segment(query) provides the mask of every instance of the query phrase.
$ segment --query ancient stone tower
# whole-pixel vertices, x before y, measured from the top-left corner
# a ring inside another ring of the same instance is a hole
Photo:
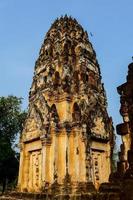
[[[106,107],[107,107],[105,91],[101,82],[101,78],[99,66],[96,58],[96,54],[88,38],[87,34],[75,19],[65,16],[55,21],[46,35],[45,39],[40,51],[39,57],[35,65],[35,71],[29,97],[29,106],[28,117],[26,121],[20,142],[21,151],[20,158],[20,163],[18,187],[20,191],[36,192],[45,191],[52,191],[52,187],[56,191],[72,193],[80,189],[84,191],[88,183],[93,182],[97,189],[102,182],[107,182],[111,169],[112,142],[113,132],[111,119],[108,116]]]
[[[122,140],[121,151],[119,154],[120,164],[124,173],[127,169],[129,167],[128,152],[129,151],[133,150],[133,63],[130,63],[128,66],[128,73],[126,82],[121,85],[117,88],[118,92],[120,95],[120,101],[121,105],[120,109],[120,113],[123,118],[123,123],[117,125],[117,132],[120,136],[121,135]],[[131,157],[133,158],[133,155],[129,157]],[[133,159],[132,160],[133,163]]]
[[[121,135],[122,141],[121,147],[121,151],[119,153],[119,160],[117,163],[117,168],[116,172],[110,174],[110,181],[109,183],[105,183],[101,185],[98,195],[98,199],[103,200],[103,199],[124,200],[133,200],[133,63],[128,64],[128,74],[126,80],[126,82],[121,85],[117,88],[117,90],[120,96],[120,102],[121,104],[120,109],[120,113],[123,119],[123,123],[119,124],[116,126],[117,134]]]

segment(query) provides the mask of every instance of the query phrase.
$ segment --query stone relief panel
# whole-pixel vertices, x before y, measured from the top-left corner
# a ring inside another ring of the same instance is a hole
[[[100,152],[92,152],[92,161],[93,165],[92,163],[93,167],[92,165],[93,173],[93,179],[94,183],[96,186],[96,188],[98,188],[101,182],[101,176],[102,174],[100,173],[103,173],[102,164],[103,160],[102,162],[102,153]]]
[[[30,157],[29,172],[29,180],[28,187],[32,189],[34,191],[40,191],[42,186],[42,168],[41,170],[42,164],[42,158],[41,149],[40,151],[36,151],[30,152]]]
[[[91,131],[97,134],[101,135],[105,135],[106,133],[105,129],[105,125],[102,117],[97,117],[94,119],[94,123],[95,125],[96,126],[92,127]]]
[[[41,127],[40,122],[41,124],[40,120],[39,116],[38,116],[34,107],[33,107],[29,109],[29,112],[28,117],[25,123],[25,125],[23,131],[22,137],[24,141],[27,140],[29,140],[36,137],[40,135],[40,125]]]

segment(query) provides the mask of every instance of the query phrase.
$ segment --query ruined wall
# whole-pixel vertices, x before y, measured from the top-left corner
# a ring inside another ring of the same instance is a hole
[[[132,146],[131,140],[132,142],[133,124],[133,112],[132,108],[133,104],[133,63],[130,63],[128,67],[128,71],[127,80],[124,84],[120,85],[117,89],[119,94],[120,94],[120,101],[121,105],[120,109],[120,113],[123,119],[123,123],[117,125],[117,132],[120,136],[121,134],[122,142],[120,156],[120,160],[123,164],[123,172],[125,172],[128,167],[128,151],[131,150]]]

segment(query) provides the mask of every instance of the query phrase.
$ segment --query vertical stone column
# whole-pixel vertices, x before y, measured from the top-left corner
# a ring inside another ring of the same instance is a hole
[[[57,172],[57,167],[58,153],[58,149],[57,140],[57,136],[55,135],[53,135],[53,149],[54,153],[53,151],[54,155],[54,159],[53,163],[54,167],[54,175],[53,173],[54,182],[56,182],[58,177]]]
[[[23,178],[23,172],[24,164],[23,155],[24,157],[23,152],[23,143],[21,143],[19,144],[20,150],[20,156],[19,167],[19,171],[18,184],[18,189],[20,192],[22,188]]]
[[[56,151],[55,153],[56,143],[56,136],[54,131],[55,130],[51,131],[51,135],[52,145],[50,147],[50,153],[49,151],[50,155],[49,154],[50,160],[49,161],[50,167],[49,165],[50,169],[50,175],[49,179],[50,177],[50,182],[53,183],[54,182],[54,178],[55,166],[55,157]]]
[[[33,158],[32,153],[30,153],[30,157],[29,166],[30,167],[29,174],[29,184],[28,185],[30,193],[33,189]]]
[[[86,155],[85,148],[85,143],[83,142],[81,134],[79,136],[79,174],[80,180],[81,182],[85,182],[86,180],[86,170],[85,159]]]
[[[49,186],[50,180],[50,144],[48,143],[44,144],[46,145],[46,150],[45,148],[46,154],[46,158],[45,171],[45,178],[46,184],[48,184]]]
[[[68,167],[68,156],[69,148],[69,144],[68,139],[69,141],[68,136],[68,134],[66,132],[66,174],[69,174]]]
[[[24,191],[28,191],[28,187],[29,177],[29,162],[30,156],[28,150],[26,153],[25,151],[24,160],[24,164],[23,162],[24,166],[24,171],[23,172],[24,176],[23,189]]]
[[[45,135],[41,137],[42,143],[42,170],[41,168],[42,172],[42,187],[47,187],[51,181],[50,180],[50,172],[51,168],[50,166],[51,164],[50,159],[51,155],[50,154],[51,140],[48,136],[47,138]]]
[[[58,167],[57,166],[58,176],[58,181],[61,185],[63,182],[63,180],[65,176],[66,172],[66,134],[64,130],[60,133],[59,134],[59,135],[57,139],[58,141],[58,158],[57,165]]]
[[[74,143],[74,132],[72,131],[69,136],[69,140],[68,138],[69,142],[68,157],[68,173],[70,174],[72,182],[73,181],[75,181],[75,167],[74,169],[75,165],[75,152],[74,154],[75,150],[74,146],[75,148]]]
[[[39,139],[41,139],[42,145],[42,188],[46,187],[45,186],[45,182],[46,172],[45,167],[46,169],[46,149],[45,140],[45,136],[43,136]]]
[[[73,146],[75,146],[74,150],[75,148],[75,179],[78,183],[79,179],[79,132],[78,128],[75,128],[74,132],[75,130],[75,136],[76,134],[75,139],[75,145]]]

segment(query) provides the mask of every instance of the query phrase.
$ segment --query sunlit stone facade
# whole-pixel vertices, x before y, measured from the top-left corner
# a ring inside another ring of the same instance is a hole
[[[75,19],[65,16],[55,21],[46,35],[37,60],[35,66],[33,81],[30,91],[29,98],[29,105],[28,116],[24,126],[23,132],[20,141],[20,162],[18,186],[19,191],[31,192],[52,191],[52,187],[55,191],[75,193],[80,190],[87,190],[88,184],[92,182],[97,189],[102,182],[107,182],[111,171],[111,162],[113,143],[113,133],[112,122],[108,115],[105,91],[101,80],[100,69],[96,58],[96,54],[88,38],[87,34]]]

